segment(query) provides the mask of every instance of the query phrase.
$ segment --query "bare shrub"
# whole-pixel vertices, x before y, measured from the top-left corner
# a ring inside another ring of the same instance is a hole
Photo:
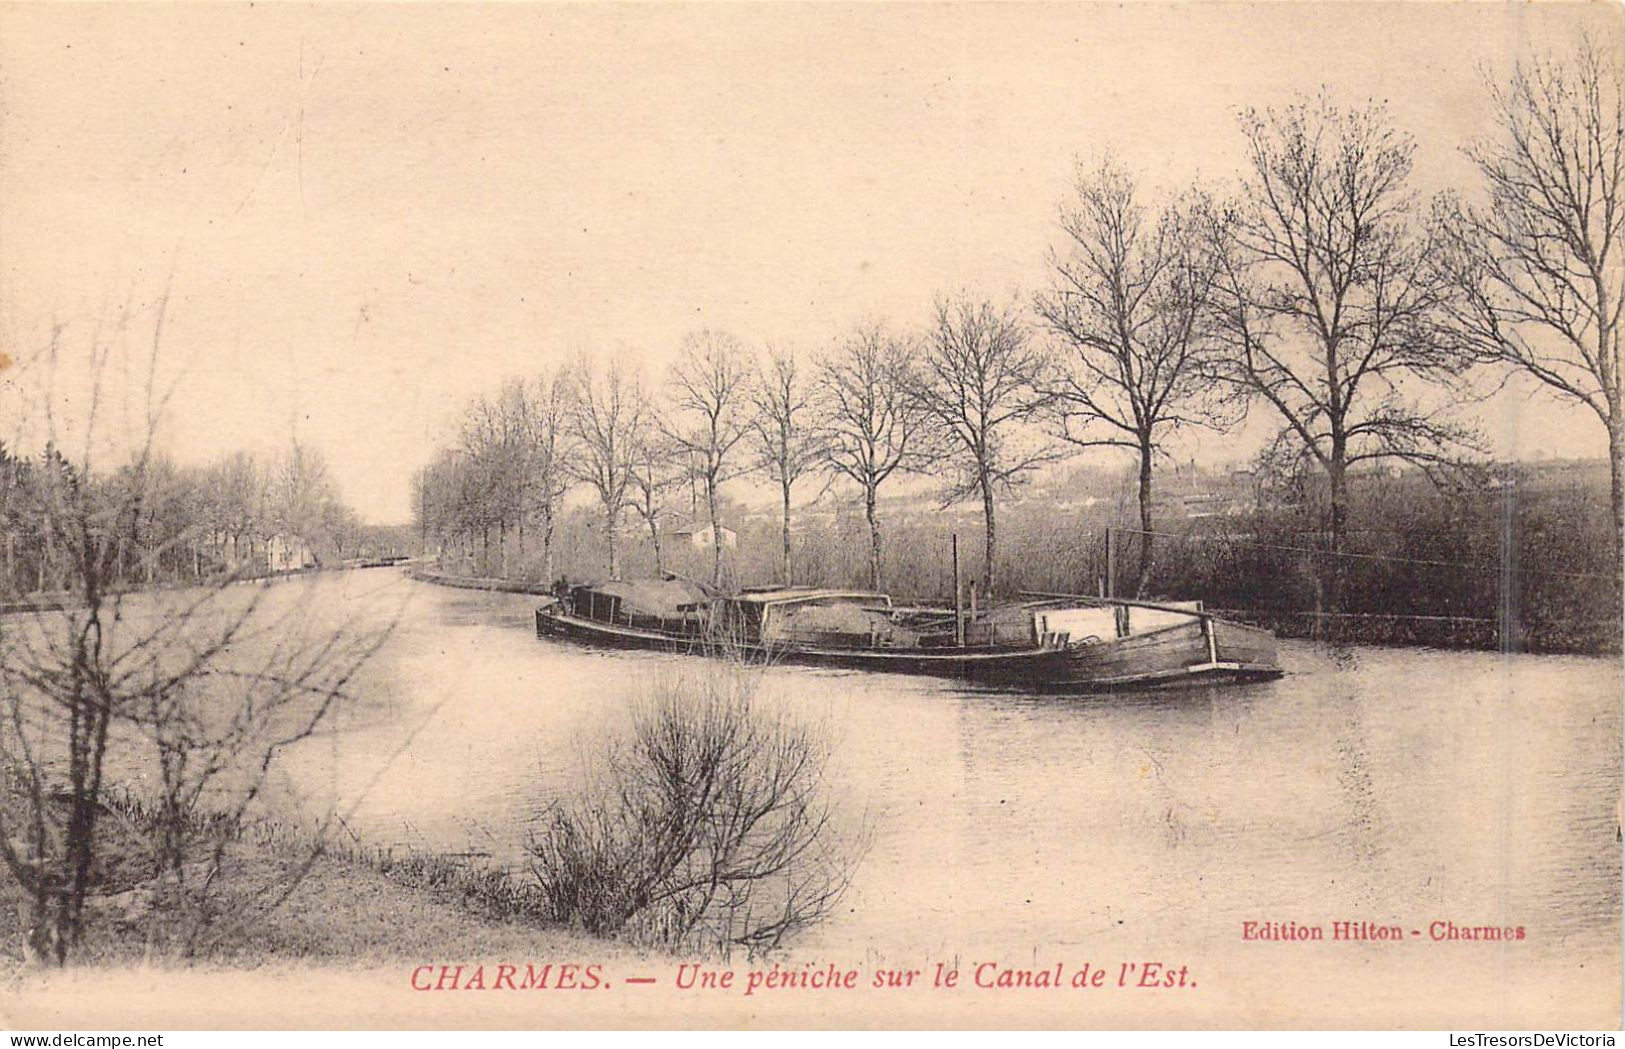
[[[823,733],[765,710],[755,698],[756,677],[744,669],[725,666],[705,675],[661,682],[651,699],[635,709],[628,735],[609,744],[601,781],[578,800],[555,805],[543,817],[529,847],[532,868],[552,918],[598,935],[677,949],[761,954],[826,917],[843,893],[863,851],[864,835],[839,831],[824,780],[828,748]]]
[[[218,933],[273,908],[304,872],[294,868],[285,885],[268,886],[250,899],[228,883],[237,831],[253,810],[280,751],[315,734],[335,710],[351,701],[350,681],[388,633],[347,623],[321,625],[305,594],[287,594],[269,581],[234,586],[226,579],[189,590],[105,598],[94,591],[94,573],[75,574],[75,605],[10,624],[0,637],[0,758],[8,770],[6,801],[0,805],[0,857],[25,898],[25,954],[61,963],[75,953],[90,926],[112,922],[137,932],[149,951],[189,957],[206,950]]]

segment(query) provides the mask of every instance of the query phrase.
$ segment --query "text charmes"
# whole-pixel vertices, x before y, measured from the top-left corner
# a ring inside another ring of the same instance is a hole
[[[419,991],[544,990],[595,990],[606,986],[602,965],[573,963],[512,964],[505,963],[488,965],[421,965],[412,970],[410,981],[412,989]]]
[[[1407,930],[1401,925],[1360,920],[1335,921],[1325,925],[1284,921],[1243,921],[1240,939],[1247,941],[1296,942],[1329,940],[1351,942],[1396,942],[1408,939],[1422,939],[1425,933],[1419,928]],[[1459,925],[1455,922],[1440,920],[1427,923],[1426,938],[1435,941],[1521,941],[1527,937],[1524,926]]]

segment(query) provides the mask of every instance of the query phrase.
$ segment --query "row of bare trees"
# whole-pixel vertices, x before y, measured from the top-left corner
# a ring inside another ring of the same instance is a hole
[[[1248,166],[1228,200],[1194,189],[1159,205],[1148,205],[1131,175],[1108,164],[1079,176],[1076,202],[1061,212],[1067,250],[1053,257],[1054,286],[1036,300],[1036,313],[1071,348],[1073,370],[1061,389],[1085,431],[1061,430],[1073,443],[1127,446],[1139,454],[1141,529],[1150,532],[1152,465],[1165,433],[1192,423],[1223,428],[1250,404],[1262,406],[1280,425],[1265,458],[1272,465],[1319,473],[1327,495],[1327,542],[1334,556],[1345,549],[1351,468],[1383,459],[1404,460],[1435,472],[1458,466],[1477,449],[1474,432],[1450,418],[1449,408],[1478,397],[1477,377],[1524,373],[1597,414],[1609,438],[1615,535],[1625,534],[1619,321],[1625,274],[1621,252],[1625,175],[1620,68],[1598,48],[1584,42],[1571,60],[1526,62],[1507,85],[1492,88],[1499,133],[1466,147],[1482,186],[1422,201],[1411,180],[1417,143],[1393,124],[1383,107],[1339,108],[1323,96],[1278,109],[1241,113]],[[1152,547],[1141,546],[1141,579]]]
[[[941,301],[927,333],[907,339],[876,323],[858,326],[824,353],[805,359],[781,348],[769,348],[761,359],[726,331],[704,330],[687,335],[661,386],[653,387],[617,361],[599,369],[587,361],[529,382],[511,382],[496,399],[478,398],[466,410],[462,441],[417,477],[417,500],[422,526],[443,545],[459,542],[486,552],[497,541],[496,571],[508,571],[506,537],[542,526],[541,572],[553,576],[552,524],[569,487],[589,489],[602,511],[609,572],[619,571],[617,534],[628,509],[643,521],[659,568],[663,567],[662,530],[686,496],[690,515],[709,524],[713,581],[723,577],[725,543],[719,490],[730,480],[754,473],[777,487],[782,511],[780,579],[792,582],[791,537],[795,486],[804,482],[845,480],[861,492],[870,533],[870,583],[881,586],[882,532],[878,506],[881,487],[899,472],[945,472],[945,499],[979,496],[985,509],[988,539],[983,578],[991,579],[996,533],[996,494],[1054,455],[1052,447],[1027,418],[1053,399],[1041,384],[1045,364],[1015,311],[964,296]]]
[[[523,385],[471,407],[462,445],[419,478],[424,524],[443,538],[523,527],[536,512],[549,522],[571,484],[589,486],[602,506],[611,573],[618,571],[614,534],[628,505],[645,521],[660,565],[661,524],[677,491],[706,506],[716,582],[723,576],[719,486],[753,471],[779,488],[783,520],[782,582],[791,582],[792,489],[806,479],[838,482],[861,498],[869,530],[869,584],[881,587],[880,490],[907,472],[938,480],[943,501],[980,500],[985,530],[982,581],[994,587],[998,497],[1045,463],[1095,447],[1130,449],[1139,461],[1140,585],[1151,567],[1155,464],[1175,432],[1194,425],[1225,431],[1255,408],[1279,424],[1263,459],[1274,468],[1316,478],[1326,497],[1327,599],[1334,608],[1348,527],[1350,471],[1384,460],[1404,460],[1443,480],[1480,455],[1478,436],[1452,411],[1482,397],[1496,378],[1519,371],[1598,414],[1609,434],[1616,532],[1620,532],[1625,423],[1620,404],[1619,317],[1625,302],[1619,239],[1625,216],[1620,70],[1587,42],[1571,62],[1534,61],[1493,92],[1500,133],[1467,147],[1483,186],[1424,199],[1412,179],[1417,146],[1380,105],[1343,108],[1323,95],[1239,115],[1247,166],[1227,193],[1197,186],[1158,197],[1112,160],[1078,168],[1074,196],[1061,207],[1048,284],[1025,310],[963,293],[939,298],[928,321],[907,335],[869,321],[806,358],[770,346],[760,363],[738,338],[711,329],[686,336],[669,374],[652,388],[619,363],[597,372],[585,364],[542,380],[545,422],[529,425]],[[512,443],[548,449],[536,458]]]
[[[222,572],[253,576],[277,567],[273,545],[297,546],[317,559],[350,557],[365,533],[355,512],[340,498],[320,454],[296,444],[275,460],[263,460],[239,451],[201,466],[182,465],[156,454],[138,466],[127,463],[108,473],[87,473],[50,444],[37,456],[22,455],[0,443],[0,541],[4,560],[0,594],[71,589],[71,545],[63,534],[61,508],[72,495],[85,501],[96,528],[104,532],[111,552],[111,583],[123,586],[197,580]]]

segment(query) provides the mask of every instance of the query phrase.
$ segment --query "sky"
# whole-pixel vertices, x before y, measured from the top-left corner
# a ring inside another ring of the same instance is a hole
[[[462,404],[508,379],[587,355],[631,360],[658,379],[684,333],[703,326],[812,351],[869,317],[906,329],[924,322],[935,295],[956,290],[1022,303],[1045,284],[1045,256],[1074,167],[1110,151],[1152,190],[1231,186],[1240,166],[1237,107],[1277,105],[1322,88],[1340,104],[1382,100],[1417,143],[1415,189],[1473,186],[1460,144],[1491,131],[1484,84],[1533,51],[1570,45],[1581,29],[1617,41],[1620,20],[1609,4],[1351,3],[1297,4],[293,5],[6,5],[0,15],[0,366],[0,399],[24,443],[50,421],[79,434],[90,417],[109,448],[159,413],[161,444],[181,461],[202,461],[238,446],[271,454],[294,439],[323,453],[348,502],[374,523],[409,520],[411,474],[452,438]],[[1480,419],[1499,454],[1603,455],[1601,424],[1517,382],[1480,410]],[[1241,438],[1191,437],[1188,454],[1228,462],[1263,430],[1257,418]],[[93,347],[109,348],[96,390],[85,379]]]

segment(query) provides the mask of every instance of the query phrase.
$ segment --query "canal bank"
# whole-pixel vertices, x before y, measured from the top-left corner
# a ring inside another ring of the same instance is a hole
[[[455,588],[492,592],[543,595],[552,594],[551,590],[546,584],[524,580],[496,577],[460,575],[429,568],[413,566],[405,569],[406,577],[417,581]]]
[[[1576,655],[1603,656],[1620,654],[1622,638],[1619,620],[1578,619],[1531,628],[1512,619],[1480,617],[1211,608],[1219,616],[1270,630],[1279,637],[1343,644],[1526,653],[1538,655]]]
[[[322,837],[281,823],[257,823],[232,831],[220,855],[219,873],[208,879],[209,889],[189,897],[192,909],[164,902],[152,857],[156,826],[140,808],[114,790],[98,819],[92,893],[87,903],[84,939],[69,961],[96,966],[134,962],[217,965],[246,968],[277,964],[375,964],[487,958],[644,957],[619,945],[550,924],[534,916],[539,905],[523,876],[488,868],[456,856],[426,851],[371,848],[336,840],[342,829]],[[0,910],[23,918],[30,903],[14,878],[0,879]],[[0,946],[0,959],[21,966],[27,959],[26,930],[20,928]],[[18,827],[26,803],[12,782],[3,796],[7,827]],[[214,916],[206,926],[189,928],[180,914],[187,910]],[[187,864],[194,885],[201,868],[195,858]]]

